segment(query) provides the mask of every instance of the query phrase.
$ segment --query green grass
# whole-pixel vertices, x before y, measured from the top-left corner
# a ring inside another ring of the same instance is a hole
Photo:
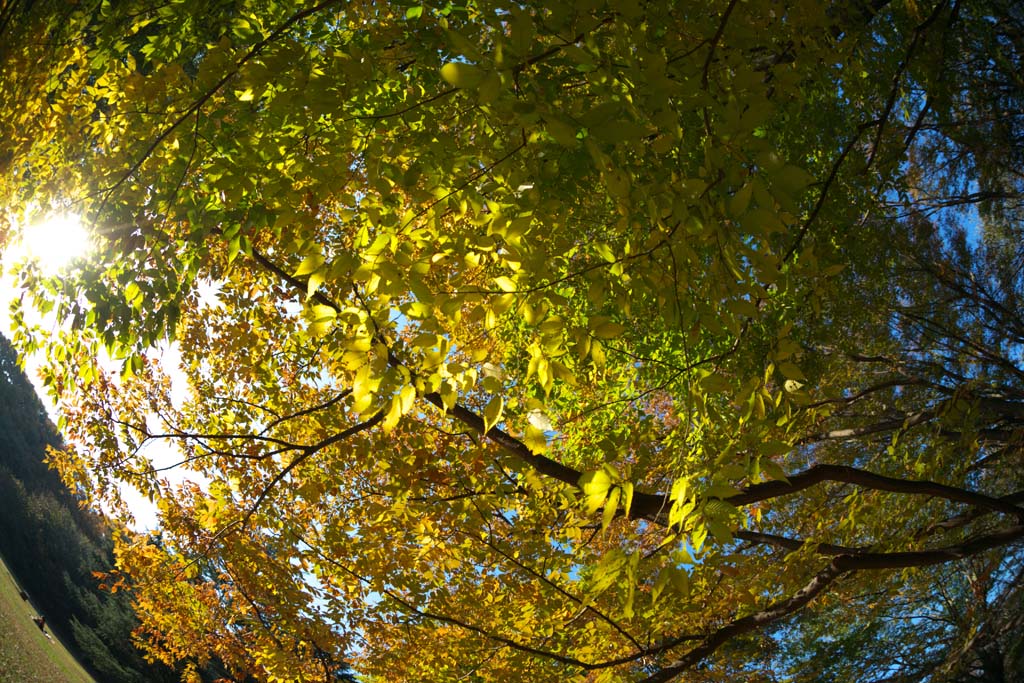
[[[51,633],[52,640],[45,637],[31,619],[36,613],[30,604],[21,599],[18,588],[6,566],[0,558],[0,683],[96,683],[65,648],[57,637]]]

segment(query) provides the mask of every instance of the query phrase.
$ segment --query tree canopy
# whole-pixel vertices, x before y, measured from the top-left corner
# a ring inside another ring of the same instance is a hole
[[[345,659],[370,680],[587,681],[961,680],[1021,670],[1018,585],[1024,535],[1022,246],[1024,11],[1010,0],[646,3],[628,1],[409,3],[251,0],[7,2],[0,11],[0,202],[9,235],[52,206],[82,213],[102,246],[57,277],[26,264],[19,272],[15,343],[41,355],[70,447],[54,462],[75,492],[131,521],[121,487],[136,487],[160,509],[159,534],[120,533],[116,585],[132,592],[147,653],[170,664],[218,657],[238,680],[333,681]],[[159,350],[174,342],[181,368],[162,367]],[[176,447],[176,463],[152,457],[158,440]],[[30,307],[57,322],[35,325]]]

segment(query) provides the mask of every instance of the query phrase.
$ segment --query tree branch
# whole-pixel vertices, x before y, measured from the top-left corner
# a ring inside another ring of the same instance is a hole
[[[785,481],[776,480],[748,486],[740,494],[724,499],[731,504],[740,506],[793,494],[820,483],[828,481],[853,484],[870,489],[917,495],[926,495],[941,498],[1011,515],[1024,520],[1024,509],[1007,501],[963,489],[925,480],[911,480],[895,478],[877,474],[849,466],[818,464],[790,477]]]
[[[873,424],[857,427],[838,429],[811,435],[801,439],[799,443],[803,444],[826,440],[838,440],[856,438],[873,434],[892,431],[899,429],[907,429],[928,422],[936,416],[937,411],[933,408],[892,419],[881,421]]]
[[[691,650],[678,660],[669,664],[650,676],[642,680],[641,683],[665,683],[708,657],[729,640],[748,632],[761,628],[799,610],[823,591],[845,572],[837,566],[838,558],[813,577],[809,583],[788,599],[775,603],[764,610],[736,620],[709,635],[702,644]]]
[[[311,456],[326,447],[373,427],[384,419],[384,411],[379,411],[368,419],[347,429],[337,433],[303,449],[303,452],[277,474],[263,489],[257,498],[241,520],[240,524],[241,528],[245,527],[252,516],[257,510],[273,488],[299,465]]]

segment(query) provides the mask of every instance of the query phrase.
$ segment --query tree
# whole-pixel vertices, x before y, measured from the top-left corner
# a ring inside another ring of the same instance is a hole
[[[264,680],[325,680],[349,656],[360,673],[383,680],[673,680],[773,680],[813,651],[808,633],[860,639],[901,604],[933,604],[938,578],[969,562],[1013,568],[1024,533],[1020,442],[1024,413],[1019,222],[1021,129],[1002,114],[1020,100],[1020,9],[1000,2],[874,3],[503,3],[142,3],[79,3],[68,18],[27,10],[19,27],[44,28],[59,46],[43,61],[31,40],[10,40],[0,101],[44,134],[18,137],[2,191],[12,219],[26,221],[19,207],[68,201],[98,229],[104,249],[58,279],[27,266],[19,274],[29,301],[62,322],[52,335],[15,312],[21,349],[47,352],[45,378],[61,405],[70,444],[58,466],[75,491],[129,515],[118,486],[134,485],[160,507],[160,540],[123,531],[117,549],[122,585],[131,589],[149,654],[168,662],[216,655],[233,674]],[[173,379],[154,352],[167,341],[180,347],[184,379]],[[177,445],[180,462],[153,461],[146,446],[160,440]],[[963,644],[970,621],[954,621],[944,643]],[[833,648],[835,672],[859,653]],[[121,373],[104,370],[104,353],[123,361]],[[42,89],[17,89],[18,79],[38,78]],[[998,130],[999,154],[979,142]]]

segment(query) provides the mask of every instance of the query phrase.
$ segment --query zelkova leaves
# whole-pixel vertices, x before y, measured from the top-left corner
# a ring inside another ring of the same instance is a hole
[[[0,241],[7,245],[41,207],[74,205],[102,239],[102,248],[60,280],[23,268],[12,315],[17,346],[41,359],[43,380],[61,406],[69,450],[54,461],[75,490],[127,518],[121,486],[134,487],[157,507],[160,530],[149,536],[124,529],[117,544],[124,587],[136,596],[147,655],[169,662],[216,660],[236,680],[324,680],[349,656],[366,680],[671,680],[697,672],[709,680],[841,680],[803,655],[832,643],[850,656],[872,649],[849,635],[893,629],[895,604],[929,604],[928,572],[957,557],[997,563],[988,576],[1009,576],[1019,524],[1020,282],[1018,139],[1004,112],[1017,110],[1011,15],[997,2],[874,4],[872,8],[725,0],[708,3],[217,3],[84,0],[58,13],[53,3],[22,3],[0,25]]]

